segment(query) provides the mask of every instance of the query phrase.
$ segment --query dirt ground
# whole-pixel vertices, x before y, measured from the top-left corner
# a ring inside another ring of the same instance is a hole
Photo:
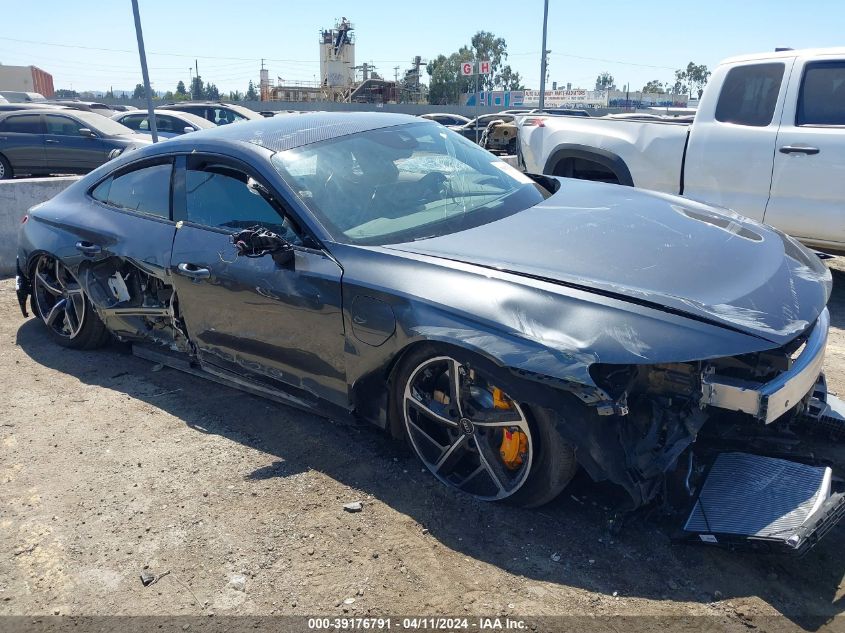
[[[444,615],[711,615],[718,622],[765,630],[770,615],[808,630],[844,625],[831,619],[845,609],[845,527],[839,526],[804,559],[775,558],[671,543],[666,529],[647,519],[634,519],[617,534],[610,529],[609,491],[582,478],[554,503],[534,512],[472,501],[437,484],[404,448],[373,429],[341,425],[187,375],[135,358],[120,344],[97,352],[67,351],[50,343],[35,320],[21,318],[11,278],[0,283],[0,615],[205,614]],[[845,393],[845,261],[834,260],[835,294],[831,304],[833,328],[825,366],[832,392]],[[147,588],[138,579],[142,572],[171,573]],[[364,511],[347,514],[342,504],[361,500]]]

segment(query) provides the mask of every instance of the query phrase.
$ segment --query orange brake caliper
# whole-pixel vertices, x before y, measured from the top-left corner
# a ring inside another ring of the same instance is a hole
[[[526,434],[518,430],[504,429],[502,440],[500,447],[500,455],[504,464],[508,469],[515,470],[522,466],[524,458],[527,453],[527,438]],[[501,390],[494,387],[492,390],[493,394],[494,408],[507,410],[511,408],[511,404]]]

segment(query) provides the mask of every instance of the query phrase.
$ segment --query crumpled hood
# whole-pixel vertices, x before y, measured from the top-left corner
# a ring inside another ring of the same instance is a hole
[[[678,197],[626,187],[566,179],[557,193],[537,206],[498,221],[448,235],[387,247],[399,250],[450,259],[568,285],[574,285],[641,303],[654,304],[783,345],[814,323],[828,301],[832,284],[830,272],[819,258],[792,239],[772,229],[727,211]]]

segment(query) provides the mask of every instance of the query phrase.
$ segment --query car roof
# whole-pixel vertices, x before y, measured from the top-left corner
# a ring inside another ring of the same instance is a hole
[[[250,143],[277,152],[321,141],[366,131],[413,123],[427,125],[439,125],[433,122],[427,123],[418,117],[401,114],[370,112],[321,112],[304,114],[296,116],[262,118],[259,120],[247,121],[221,126],[191,134],[192,139],[184,142],[193,143],[200,139],[207,140],[217,139],[227,141],[238,141]],[[175,144],[176,139],[172,139],[167,142]]]
[[[58,110],[67,111],[72,109],[66,107],[53,104],[36,103],[32,102],[14,103],[10,103],[0,102],[0,113],[5,112],[41,112],[45,110]]]
[[[799,57],[825,57],[829,56],[840,57],[845,57],[845,47],[830,47],[828,48],[788,49],[782,50],[748,54],[730,57],[724,60],[719,64],[731,64],[739,62],[763,60],[775,60]]]
[[[154,114],[161,116],[169,116],[200,125],[204,128],[215,128],[217,126],[204,118],[188,112],[172,109],[159,109],[154,109]],[[123,119],[129,116],[147,116],[149,111],[137,109],[134,110],[118,112],[110,118],[119,122]]]
[[[12,110],[4,110],[0,111],[0,117],[6,117],[11,115],[24,113],[31,114],[59,114],[65,116],[72,116],[79,113],[80,111],[62,107],[41,107],[37,108],[23,108]]]

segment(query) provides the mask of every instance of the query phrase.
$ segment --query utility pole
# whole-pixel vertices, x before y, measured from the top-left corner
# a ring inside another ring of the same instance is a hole
[[[193,100],[193,67],[189,67],[189,88],[188,86],[189,99]]]
[[[396,66],[395,65],[394,70],[395,83],[398,83],[398,77],[400,66]]]
[[[153,104],[151,87],[149,77],[144,45],[138,4],[138,0],[132,0],[134,19],[138,46],[143,78],[146,95],[149,125],[151,132],[153,143],[158,142],[158,136]]]
[[[476,60],[475,65],[476,74],[475,89],[476,110],[475,127],[475,141],[477,145],[479,141],[479,118],[480,96],[479,89],[480,67],[480,60]]]
[[[541,69],[540,89],[539,102],[539,107],[542,111],[544,107],[545,95],[545,88],[547,69],[547,58],[548,52],[546,48],[547,46],[547,30],[548,8],[548,0],[544,0],[544,12],[542,38]]]

